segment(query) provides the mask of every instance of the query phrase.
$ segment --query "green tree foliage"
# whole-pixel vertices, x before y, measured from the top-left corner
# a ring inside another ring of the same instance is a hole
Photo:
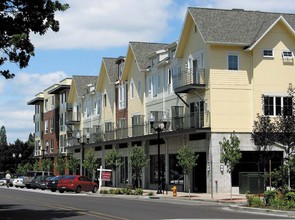
[[[178,150],[177,154],[177,158],[178,162],[177,165],[181,167],[182,167],[184,175],[188,175],[189,181],[189,195],[190,193],[190,189],[191,175],[193,167],[197,165],[197,160],[199,156],[200,155],[195,155],[194,151],[193,150],[190,146],[186,145],[184,145]]]
[[[113,149],[113,150],[107,153],[105,157],[105,160],[106,166],[110,167],[114,172],[115,174],[115,187],[117,182],[116,180],[117,179],[116,176],[117,176],[116,173],[117,168],[122,164],[122,158],[120,152],[117,150]]]
[[[143,168],[148,165],[149,160],[142,147],[134,146],[131,153],[130,160],[131,165],[133,174],[133,181],[135,188],[140,187],[140,182],[142,175]]]
[[[26,175],[28,171],[29,171],[33,170],[33,166],[32,164],[28,162],[28,163],[21,165],[23,164],[20,164],[18,165],[16,173],[19,175]]]
[[[76,168],[78,167],[79,163],[79,159],[76,158],[72,155],[70,155],[68,159],[68,166],[70,171],[74,174],[76,174]]]
[[[8,61],[16,64],[21,68],[25,68],[28,64],[31,56],[34,56],[35,50],[34,46],[31,42],[30,33],[43,35],[50,29],[55,32],[58,32],[60,27],[59,23],[55,18],[55,13],[58,11],[64,11],[69,8],[69,4],[62,4],[57,0],[54,1],[50,0],[12,0],[2,0],[0,3],[0,22],[1,26],[0,31],[0,50],[1,48],[0,66]],[[0,72],[6,79],[13,78],[15,75],[8,70],[1,70]]]
[[[295,103],[294,94],[294,89],[292,85],[293,84],[290,84],[288,89],[289,97],[291,97],[292,101],[292,107],[291,111],[288,107],[282,109],[282,115],[280,115],[275,118],[276,136],[276,142],[279,143],[284,150],[287,157],[285,159],[285,163],[288,167],[288,187],[290,190],[291,186],[291,164],[290,162],[295,152],[295,110],[294,101]]]
[[[59,175],[63,175],[65,174],[66,162],[65,158],[61,157],[58,157],[57,160],[57,165],[56,165]]]
[[[0,133],[0,146],[6,146],[7,144],[7,139],[5,126],[1,126]]]
[[[225,164],[227,168],[227,171],[230,175],[231,179],[230,184],[232,184],[232,171],[233,173],[234,168],[239,162],[242,156],[241,152],[240,151],[240,141],[238,137],[236,135],[234,131],[233,134],[230,135],[230,139],[226,139],[224,136],[222,143],[220,140],[219,144],[221,148],[221,162]],[[231,200],[232,198],[232,185],[231,186]]]
[[[93,149],[89,149],[87,153],[86,157],[83,162],[83,166],[88,172],[92,174],[92,178],[93,180],[95,176],[95,172],[98,167],[97,161],[96,160],[94,156],[94,152]]]
[[[273,146],[275,142],[275,126],[270,117],[268,116],[261,116],[257,113],[257,121],[254,121],[254,124],[251,136],[257,149],[259,156],[258,163],[258,172],[260,175],[260,166],[259,164],[262,163],[263,167],[264,177],[266,177],[266,167],[269,160],[271,159],[272,155],[271,151]],[[258,184],[260,187],[260,178],[258,178]],[[264,180],[264,189],[266,189],[265,182]]]
[[[48,171],[49,172],[53,166],[53,161],[51,159],[47,158],[45,159],[43,159],[42,162],[42,170],[44,171]]]
[[[36,171],[42,170],[42,168],[40,168],[39,163],[40,162],[36,159],[33,164],[33,170]]]

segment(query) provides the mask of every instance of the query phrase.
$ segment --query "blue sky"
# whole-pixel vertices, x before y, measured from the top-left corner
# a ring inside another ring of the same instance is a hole
[[[0,126],[4,125],[7,133],[8,142],[13,143],[16,139],[27,140],[30,132],[34,132],[33,116],[35,107],[25,104],[39,92],[65,78],[74,75],[99,75],[102,57],[117,57],[121,55],[126,56],[128,41],[136,41],[170,43],[178,40],[188,6],[225,9],[240,8],[250,10],[272,11],[276,12],[295,13],[295,4],[290,4],[290,0],[249,0],[245,1],[239,0],[234,1],[230,0],[126,0],[88,0],[87,2],[79,0],[62,0],[69,3],[71,8],[67,12],[57,14],[57,18],[60,22],[61,28],[58,33],[49,32],[44,36],[31,36],[36,48],[35,57],[31,58],[29,66],[21,70],[11,64],[7,66],[17,74],[13,80],[6,80],[0,77],[0,104],[1,108],[0,115]]]

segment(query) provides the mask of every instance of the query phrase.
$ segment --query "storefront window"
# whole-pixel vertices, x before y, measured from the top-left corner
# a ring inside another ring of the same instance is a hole
[[[158,183],[158,155],[151,155],[150,158],[150,183]],[[160,155],[160,174],[161,178],[163,178],[162,182],[164,181],[165,175],[165,157],[164,155]]]
[[[183,171],[182,167],[178,166],[177,163],[178,165],[177,155],[175,154],[170,154],[169,157],[169,184],[179,185],[183,185],[184,181],[184,178]]]

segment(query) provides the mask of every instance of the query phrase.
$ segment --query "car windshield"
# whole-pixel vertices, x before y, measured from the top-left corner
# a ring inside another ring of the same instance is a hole
[[[48,176],[50,177],[46,177],[46,180],[50,180],[55,177],[51,176]]]
[[[72,180],[70,179],[75,179],[77,177],[75,176],[66,176],[62,179]]]

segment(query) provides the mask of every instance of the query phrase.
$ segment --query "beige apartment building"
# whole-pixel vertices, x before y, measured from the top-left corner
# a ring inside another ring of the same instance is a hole
[[[258,159],[256,148],[251,138],[253,124],[257,114],[273,116],[281,114],[281,109],[291,103],[287,93],[288,85],[295,82],[294,52],[295,46],[295,14],[273,13],[255,11],[211,9],[188,7],[179,41],[168,44],[137,42],[129,42],[126,57],[103,58],[98,78],[88,76],[88,81],[74,76],[70,88],[68,103],[72,103],[75,114],[68,122],[75,133],[79,132],[84,144],[78,143],[75,134],[68,138],[69,145],[67,152],[71,152],[76,157],[82,159],[81,151],[93,149],[100,165],[105,166],[104,156],[112,149],[117,149],[121,153],[123,163],[119,169],[117,186],[124,186],[132,183],[132,173],[129,158],[134,145],[143,147],[150,160],[149,164],[144,170],[141,184],[143,188],[155,189],[159,188],[159,179],[164,190],[176,185],[179,191],[188,191],[188,180],[177,165],[176,152],[184,145],[189,145],[199,156],[197,164],[192,173],[191,188],[192,192],[217,193],[230,191],[230,177],[224,164],[220,163],[220,149],[219,142],[225,137],[229,138],[234,130],[241,142],[242,159],[234,170],[232,182],[234,192],[256,191],[258,187],[250,183],[257,181]],[[283,150],[278,146],[274,146],[271,170],[282,164]],[[44,101],[45,95],[38,94],[31,104],[39,105]],[[167,126],[158,133],[155,131],[164,121]],[[44,142],[41,136],[35,135],[36,142]],[[36,111],[37,123],[42,114]],[[154,120],[152,129],[150,121]],[[89,141],[86,137],[89,132]]]

